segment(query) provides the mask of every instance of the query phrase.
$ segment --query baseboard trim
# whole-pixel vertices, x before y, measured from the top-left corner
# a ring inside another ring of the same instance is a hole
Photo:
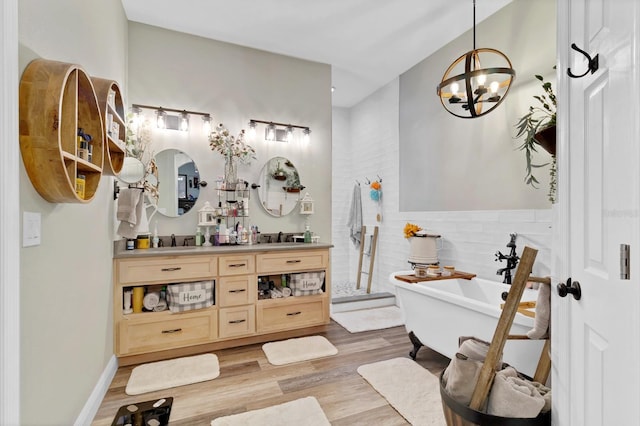
[[[104,370],[92,392],[79,415],[74,424],[74,426],[80,426],[91,425],[92,422],[99,408],[118,369],[118,362],[117,358],[114,354],[107,364]]]

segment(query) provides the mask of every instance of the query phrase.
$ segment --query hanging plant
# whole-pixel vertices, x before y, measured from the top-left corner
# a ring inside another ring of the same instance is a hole
[[[557,108],[556,97],[550,82],[545,82],[542,76],[535,74],[535,78],[542,82],[543,94],[533,96],[540,105],[530,106],[529,112],[520,118],[515,126],[517,130],[516,138],[524,138],[518,149],[525,152],[526,170],[524,181],[528,185],[538,189],[539,180],[534,176],[534,170],[551,164],[549,200],[554,204],[557,186],[555,165],[556,125],[556,114]],[[533,153],[538,151],[538,147],[545,149],[552,157],[551,162],[540,164],[534,164],[532,160]]]

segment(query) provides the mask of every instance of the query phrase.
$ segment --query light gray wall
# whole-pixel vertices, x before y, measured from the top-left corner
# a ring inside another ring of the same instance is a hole
[[[373,292],[396,292],[389,280],[389,275],[411,269],[409,259],[409,242],[403,237],[403,228],[407,222],[414,223],[431,233],[442,235],[442,248],[438,254],[442,265],[454,265],[457,269],[473,273],[490,280],[502,281],[495,271],[506,264],[495,262],[495,251],[500,250],[505,254],[510,232],[517,233],[517,251],[520,255],[525,244],[539,250],[533,274],[544,277],[550,273],[551,229],[551,209],[440,211],[402,211],[398,202],[400,192],[399,183],[400,170],[398,143],[398,80],[396,79],[347,111],[341,108],[334,109],[333,135],[349,135],[348,139],[335,137],[333,179],[343,185],[335,184],[333,217],[334,225],[332,276],[334,283],[349,282],[355,287],[359,251],[349,241],[346,224],[355,180],[360,180],[364,224],[369,227],[379,225],[380,231],[372,281]],[[378,173],[382,179],[382,222],[376,222],[375,217],[379,206],[370,199],[368,186],[364,184],[364,177],[375,178]],[[365,270],[369,266],[365,258]]]
[[[74,423],[113,353],[112,318],[112,217],[114,213],[110,178],[103,177],[93,201],[87,204],[51,204],[34,191],[21,161],[20,173],[20,211],[39,212],[42,216],[41,246],[21,248],[21,336],[21,422],[26,425],[68,425]],[[20,0],[19,5],[20,66],[23,71],[29,61],[37,57],[79,64],[91,75],[114,79],[124,85],[126,77],[127,23],[120,1],[90,2],[79,0],[61,0],[53,2],[34,0]]]
[[[129,26],[129,103],[135,103],[212,113],[215,124],[221,122],[235,135],[242,129],[248,130],[248,120],[254,119],[309,126],[312,131],[310,144],[306,145],[297,140],[291,143],[267,142],[261,137],[249,143],[257,150],[257,158],[250,166],[240,165],[237,174],[249,182],[257,182],[262,167],[271,157],[280,156],[289,158],[299,171],[301,182],[312,197],[315,201],[315,214],[310,217],[311,228],[326,242],[331,240],[331,71],[328,65],[293,58],[131,22]],[[223,174],[224,157],[210,149],[208,141],[201,129],[201,118],[191,117],[193,128],[188,134],[172,130],[155,131],[152,149],[156,152],[167,146],[177,147],[191,156],[199,169],[201,178],[209,183],[201,192],[193,211],[181,217],[169,219],[156,214],[151,221],[152,231],[157,219],[159,234],[195,234],[198,219],[196,211],[206,202],[217,203],[215,184],[216,177]],[[258,226],[262,232],[301,232],[304,228],[305,217],[298,214],[298,209],[283,218],[275,218],[267,214],[258,202],[257,191],[251,191],[250,222]],[[257,134],[264,136],[263,127],[259,127]]]
[[[400,76],[400,206],[403,211],[433,211],[547,208],[551,206],[547,198],[548,168],[539,169],[536,174],[541,182],[542,191],[524,185],[525,163],[524,154],[516,149],[520,143],[512,138],[515,134],[514,125],[533,102],[532,95],[542,93],[540,86],[534,78],[535,73],[554,77],[556,27],[555,0],[516,0],[476,26],[477,47],[490,47],[500,50],[509,57],[517,74],[514,85],[501,105],[489,114],[475,119],[463,119],[453,116],[444,109],[436,93],[436,89],[447,67],[458,57],[474,47],[471,30],[450,43]],[[542,150],[533,160],[538,163],[547,163],[551,157]]]

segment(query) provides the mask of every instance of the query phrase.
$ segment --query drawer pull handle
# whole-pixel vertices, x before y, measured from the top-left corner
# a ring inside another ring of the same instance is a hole
[[[298,259],[296,260],[287,260],[286,263],[290,264],[299,263],[302,261]]]
[[[236,264],[229,264],[228,266],[231,268],[242,267],[246,266],[246,263],[238,263]]]
[[[285,315],[290,316],[296,316],[302,313],[301,311],[297,311],[297,312],[288,313]]]
[[[176,329],[168,330],[164,330],[160,333],[165,334],[170,334],[182,331],[182,328],[178,328]]]
[[[165,272],[172,271],[176,271],[181,270],[181,267],[172,267],[168,268],[162,268],[161,271]]]
[[[235,320],[229,321],[229,324],[237,324],[242,323],[247,321],[244,319],[237,319],[239,320]]]
[[[247,290],[245,289],[234,289],[232,290],[227,291],[230,293],[237,293],[244,292]]]

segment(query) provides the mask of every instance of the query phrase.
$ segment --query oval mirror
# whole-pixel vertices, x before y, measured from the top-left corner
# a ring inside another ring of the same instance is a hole
[[[199,172],[193,160],[185,153],[176,149],[166,149],[157,153],[154,158],[157,171],[147,176],[147,185],[157,188],[157,211],[167,217],[178,217],[192,210],[199,196],[200,180]]]
[[[123,161],[123,165],[121,170],[117,177],[124,182],[130,184],[135,184],[139,182],[144,178],[145,170],[144,164],[136,158],[132,157],[125,157]]]
[[[305,187],[300,183],[299,174],[295,166],[287,158],[281,157],[274,157],[267,162],[263,168],[259,177],[258,197],[262,206],[268,214],[277,217],[285,216],[295,209],[300,197],[300,193]]]

